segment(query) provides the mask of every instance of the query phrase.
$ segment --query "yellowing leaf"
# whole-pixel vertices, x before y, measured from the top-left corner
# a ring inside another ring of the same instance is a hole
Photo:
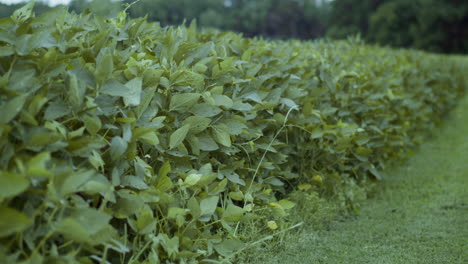
[[[282,208],[287,209],[285,210],[292,209],[295,205],[295,203],[287,200],[280,200],[278,203],[280,204]]]
[[[278,229],[278,226],[276,222],[274,221],[268,221],[267,224],[268,228],[272,229],[270,230],[274,230]]]

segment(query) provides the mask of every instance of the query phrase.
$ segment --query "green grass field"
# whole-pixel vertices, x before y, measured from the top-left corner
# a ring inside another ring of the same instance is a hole
[[[379,190],[369,199],[363,202],[360,215],[352,217],[339,217],[323,228],[306,227],[301,232],[287,235],[277,248],[267,247],[251,250],[245,258],[247,263],[302,263],[340,263],[405,264],[425,263],[429,264],[446,263],[457,264],[468,263],[468,97],[461,101],[459,105],[427,142],[423,144],[407,162],[384,172],[385,180],[379,184]]]

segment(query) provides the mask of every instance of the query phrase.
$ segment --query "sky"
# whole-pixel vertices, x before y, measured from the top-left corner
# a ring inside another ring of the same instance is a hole
[[[36,0],[36,2],[47,2],[51,5],[54,6],[58,4],[67,4],[72,0],[40,0]],[[0,0],[1,3],[11,4],[25,2],[25,0]]]

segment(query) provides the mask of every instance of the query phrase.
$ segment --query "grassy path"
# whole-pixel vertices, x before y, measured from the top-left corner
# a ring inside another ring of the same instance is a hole
[[[336,220],[325,230],[305,231],[293,239],[287,240],[283,248],[276,252],[269,252],[267,260],[255,260],[251,263],[283,263],[287,264],[298,263],[330,263],[415,264],[419,263],[436,264],[468,264],[468,98],[466,97],[440,130],[426,143],[403,165],[385,172],[385,181],[381,184],[382,190],[373,198],[363,203],[360,215],[349,219]]]

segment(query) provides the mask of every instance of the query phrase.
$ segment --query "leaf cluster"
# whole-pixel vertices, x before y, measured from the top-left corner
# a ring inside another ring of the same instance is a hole
[[[287,228],[282,220],[295,205],[287,196],[292,191],[318,192],[342,195],[348,207],[353,208],[353,186],[379,176],[378,171],[390,160],[401,159],[452,106],[464,92],[466,62],[461,58],[434,55],[411,51],[399,51],[367,46],[358,41],[334,42],[267,41],[243,38],[235,33],[199,32],[195,26],[162,28],[141,18],[128,20],[123,12],[113,19],[102,18],[89,13],[74,15],[58,7],[39,17],[33,16],[31,3],[0,22],[0,260],[4,263],[205,263],[226,262],[249,244],[238,237],[239,222],[260,221],[272,230]]]

